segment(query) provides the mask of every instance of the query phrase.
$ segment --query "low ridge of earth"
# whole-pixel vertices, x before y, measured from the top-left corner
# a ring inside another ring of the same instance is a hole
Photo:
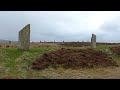
[[[91,46],[91,42],[63,42],[65,43],[62,42],[57,44],[62,46],[69,47],[78,47],[87,46]],[[98,43],[96,42],[97,47],[99,45],[118,45],[120,43]]]
[[[98,51],[91,49],[76,49],[78,50],[72,49],[68,49],[62,48],[62,49],[55,51],[49,52],[44,54],[40,57],[36,59],[36,61],[32,63],[32,68],[35,69],[39,69],[37,70],[48,68],[49,66],[53,66],[51,67],[56,68],[60,66],[61,68],[61,66],[67,69],[68,68],[76,69],[81,68],[85,68],[89,67],[90,68],[100,66],[104,67],[111,66],[118,66],[116,62],[112,60],[113,59],[106,54],[100,51]]]

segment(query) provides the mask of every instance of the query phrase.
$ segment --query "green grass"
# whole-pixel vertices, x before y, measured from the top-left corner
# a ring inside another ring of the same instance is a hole
[[[100,45],[96,47],[96,50],[103,51],[109,47],[108,45]]]
[[[101,51],[105,53],[107,52],[105,50],[110,48],[108,47],[120,46],[118,45],[99,45],[101,46],[97,46],[96,49],[96,50]],[[120,66],[120,56],[115,54],[116,53],[113,53],[109,55],[108,53],[108,56],[112,57],[112,59],[118,63]]]
[[[38,70],[35,70],[31,69],[32,63],[34,61],[41,55],[46,52],[55,51],[53,50],[57,50],[60,48],[54,47],[41,47],[39,48],[31,48],[30,50],[24,51],[18,50],[15,48],[0,48],[0,63],[1,61],[0,66],[0,78],[14,78],[31,79],[47,79],[52,78],[56,76],[57,77],[65,76],[65,77],[63,77],[64,79],[66,76],[62,74],[63,73],[65,72],[66,74],[67,76],[69,72],[70,74],[70,70],[66,71],[68,70],[61,69],[60,68],[61,72],[58,70],[59,71],[52,69],[48,68],[42,71]],[[97,46],[96,50],[100,51],[104,51],[103,52],[106,53],[105,50],[109,47],[108,45],[99,45],[101,46]],[[110,54],[112,55],[108,55],[111,56],[120,66],[120,56],[119,56],[115,54]],[[112,45],[110,46],[110,47],[114,46]],[[80,47],[76,48],[76,49],[80,49],[78,48]],[[76,71],[76,75],[78,74]],[[90,48],[89,46],[88,48]],[[61,74],[63,75],[60,75]]]
[[[30,77],[33,78],[30,76],[29,75],[28,71],[32,72],[34,71],[30,71],[31,69],[31,65],[34,60],[36,60],[37,57],[39,57],[39,55],[44,53],[47,52],[57,50],[58,48],[43,47],[41,48],[33,48],[29,50],[25,51],[22,51],[15,48],[1,48],[0,51],[0,57],[1,65],[0,63],[2,72],[3,73],[0,75],[0,79],[1,78],[4,76],[1,77],[1,76],[3,74],[4,75],[14,76],[18,75],[18,77],[20,77],[19,75],[28,76]],[[38,78],[44,78],[44,76],[39,76],[38,74]],[[22,78],[24,78],[23,76]]]
[[[120,45],[98,45],[97,47],[96,45],[96,50],[102,51],[106,51],[104,50],[110,48],[108,47],[120,46]]]

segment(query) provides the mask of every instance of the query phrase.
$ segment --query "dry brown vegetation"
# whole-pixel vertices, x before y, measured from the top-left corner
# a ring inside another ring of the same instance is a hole
[[[114,53],[118,55],[120,55],[120,46],[114,46],[116,47],[111,47],[110,50]]]
[[[34,48],[47,47],[62,47],[56,43],[31,43],[30,46],[30,48]]]
[[[35,48],[48,47],[85,47],[83,46],[87,47],[85,46],[91,46],[91,43],[89,42],[34,42],[30,43],[30,48]],[[17,48],[18,47],[17,44],[0,44],[0,47],[5,48]],[[119,43],[97,43],[98,47],[100,45],[119,45]]]
[[[38,74],[51,79],[120,79],[120,67],[100,67],[98,68],[90,68],[92,69],[88,68],[83,68],[75,70],[71,69],[67,69],[61,68],[55,69],[51,68],[40,71],[38,71]]]
[[[54,55],[56,55],[56,58],[60,57],[64,57],[67,58],[66,60],[70,59],[73,59],[69,61],[71,62],[74,59],[78,60],[75,58],[73,58],[77,56],[77,51],[73,54],[70,52],[72,52],[77,49],[79,53],[79,51],[78,49],[84,50],[77,59],[84,58],[91,58],[90,62],[91,61],[93,57],[97,60],[99,59],[102,63],[103,62],[102,60],[107,61],[104,59],[100,57],[103,57],[107,59],[108,57],[111,57],[111,59],[109,58],[108,61],[110,60],[117,62],[118,66],[120,66],[120,56],[118,55],[114,55],[114,50],[111,55],[107,54],[107,55],[105,54],[103,55],[107,47],[115,45],[114,46],[117,44],[109,45],[98,45],[96,49],[96,50],[101,51],[102,51],[100,55],[96,55],[96,51],[95,53],[95,57],[94,55],[91,51],[86,54],[85,49],[91,47],[83,45],[82,47],[78,45],[74,46],[76,47],[71,46],[67,47],[63,45],[59,45],[61,44],[56,42],[54,43],[50,43],[44,42],[46,43],[31,43],[30,46],[30,50],[28,51],[18,51],[17,49],[17,45],[11,44],[0,44],[1,45],[0,52],[0,61],[1,59],[0,68],[0,78],[7,79],[111,79],[109,78],[116,79],[120,79],[120,67],[112,66],[102,67],[86,68],[76,68],[78,69],[69,68],[65,69],[64,67],[61,67],[58,65],[59,68],[54,68],[50,66],[49,67],[42,70],[38,70],[32,69],[32,63],[35,62],[36,58],[38,58],[38,60],[41,56],[45,55],[46,59],[47,58],[46,54],[47,54],[49,59],[50,58],[52,57],[53,60],[55,60]],[[56,53],[51,52],[52,51],[60,50],[60,48],[65,48],[65,53],[64,50],[60,52],[64,54],[65,55],[63,55]],[[89,55],[88,53],[92,53],[91,54],[90,56],[94,56],[92,57],[89,57]],[[6,48],[6,45],[9,45],[9,48]],[[90,61],[88,60],[82,60],[85,61]],[[70,56],[70,58],[68,58],[66,57]],[[75,49],[72,51],[71,50],[71,49]],[[46,52],[50,52],[50,53],[49,54]],[[73,61],[72,64],[74,65]],[[64,61],[65,61],[65,59],[63,59]],[[66,53],[68,52],[69,54]],[[76,43],[75,41],[74,43]],[[88,63],[87,65],[89,65]],[[85,54],[87,55],[84,55]],[[58,57],[57,56],[58,54]],[[82,54],[82,57],[81,56]]]
[[[0,44],[0,48],[16,48],[19,47],[15,44]]]

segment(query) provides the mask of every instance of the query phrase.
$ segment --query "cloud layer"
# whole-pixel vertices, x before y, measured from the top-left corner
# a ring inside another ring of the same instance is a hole
[[[25,25],[30,24],[31,24],[31,41],[73,41],[90,41],[91,35],[93,33],[97,35],[97,41],[100,42],[120,42],[119,34],[120,32],[120,12],[118,11],[0,11],[0,39],[14,40],[18,40],[18,33]]]

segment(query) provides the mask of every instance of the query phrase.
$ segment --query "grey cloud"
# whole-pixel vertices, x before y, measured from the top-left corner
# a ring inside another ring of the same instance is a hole
[[[106,21],[108,22],[103,22],[105,23],[101,25],[100,29],[104,31],[111,32],[120,32],[120,21],[119,23],[120,19],[119,20],[120,16],[116,17],[114,20]]]
[[[18,32],[27,24],[31,24],[31,41],[64,41],[90,41],[91,35],[93,33],[95,33],[97,36],[97,40],[100,41],[113,41],[115,40],[116,42],[119,41],[119,32],[120,26],[119,22],[118,17],[112,21],[106,22],[97,30],[95,31],[101,31],[99,32],[95,32],[90,29],[92,28],[89,28],[87,29],[85,24],[82,21],[89,16],[95,15],[93,14],[97,12],[67,12],[63,11],[59,12],[37,12],[33,11],[29,12],[25,11],[11,12],[13,11],[5,12],[0,11],[0,31],[1,31],[0,35],[0,39],[7,39],[14,40],[18,40]],[[113,31],[116,30],[116,32]],[[114,33],[114,38],[113,36]]]

